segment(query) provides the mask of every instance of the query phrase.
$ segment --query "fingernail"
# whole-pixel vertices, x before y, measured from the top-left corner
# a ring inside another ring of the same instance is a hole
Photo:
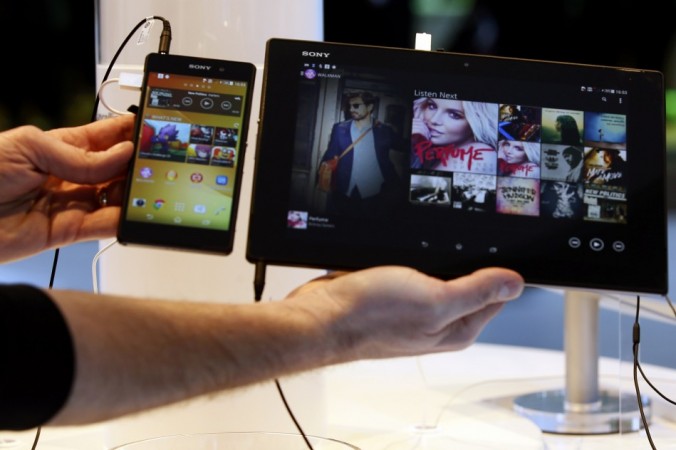
[[[519,282],[512,282],[503,283],[498,293],[498,298],[501,300],[511,300],[516,298],[520,296],[523,290],[523,283]]]

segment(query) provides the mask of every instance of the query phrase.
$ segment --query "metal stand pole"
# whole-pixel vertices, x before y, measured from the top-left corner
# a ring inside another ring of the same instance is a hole
[[[620,433],[638,431],[642,425],[639,407],[635,395],[600,390],[598,376],[598,335],[599,295],[585,292],[566,291],[565,298],[564,331],[564,348],[566,356],[566,389],[532,393],[517,397],[514,402],[514,410],[535,422],[544,432],[564,434],[599,434]],[[643,408],[647,418],[651,415],[650,402],[646,397],[643,401]]]

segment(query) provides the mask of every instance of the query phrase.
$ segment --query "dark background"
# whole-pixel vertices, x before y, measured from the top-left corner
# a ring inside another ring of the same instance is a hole
[[[556,2],[533,0],[360,0],[331,1],[324,0],[324,39],[330,41],[412,48],[418,31],[432,34],[432,49],[446,51],[638,68],[661,71],[665,74],[667,131],[667,207],[676,211],[676,32],[672,22],[676,16],[676,0],[560,0]],[[95,83],[96,41],[95,0],[29,0],[0,2],[0,49],[2,53],[2,90],[0,96],[0,130],[31,123],[43,129],[81,124],[90,121],[96,89]]]
[[[413,48],[416,32],[427,32],[433,35],[433,48],[451,51],[652,69],[665,72],[668,88],[672,85],[668,68],[673,52],[670,48],[676,27],[656,25],[673,20],[676,4],[674,0],[645,0],[640,2],[623,0],[561,0],[557,2],[543,2],[539,0],[521,0],[517,2],[486,0],[349,0],[345,1],[325,1],[325,40]],[[0,98],[0,130],[27,123],[46,128],[78,124],[89,121],[95,89],[95,2],[70,0],[32,0],[28,1],[8,1],[0,3],[0,38],[3,61],[3,89]]]

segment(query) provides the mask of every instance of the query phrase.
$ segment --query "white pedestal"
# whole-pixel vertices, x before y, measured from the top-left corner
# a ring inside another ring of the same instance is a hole
[[[244,167],[234,251],[227,257],[149,248],[113,246],[102,255],[99,266],[100,292],[167,299],[224,302],[254,302],[254,266],[246,261],[245,255],[256,138],[265,47],[268,38],[275,37],[321,40],[323,36],[323,2],[315,0],[107,0],[98,0],[97,7],[99,46],[97,71],[99,84],[114,55],[131,30],[145,17],[161,16],[170,21],[172,30],[171,53],[253,62],[258,68]],[[144,437],[189,432],[220,431],[296,431],[272,383],[208,398],[195,400],[184,405],[166,408],[108,424],[110,443],[119,443]],[[280,381],[293,410],[308,428],[317,431],[323,422],[323,388],[320,374]],[[290,290],[325,271],[268,267],[263,301],[283,298]],[[157,52],[162,23],[157,21],[144,44],[137,46],[138,34],[131,39],[118,58],[111,78],[121,71],[141,71],[146,53]],[[112,85],[103,93],[112,106],[121,110],[138,101],[139,92],[119,91]]]

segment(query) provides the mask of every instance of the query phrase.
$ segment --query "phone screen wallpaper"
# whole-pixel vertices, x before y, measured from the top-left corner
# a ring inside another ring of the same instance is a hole
[[[127,216],[127,220],[210,229],[229,230],[240,149],[240,133],[244,118],[244,98],[248,87],[246,82],[150,72],[137,144]]]

